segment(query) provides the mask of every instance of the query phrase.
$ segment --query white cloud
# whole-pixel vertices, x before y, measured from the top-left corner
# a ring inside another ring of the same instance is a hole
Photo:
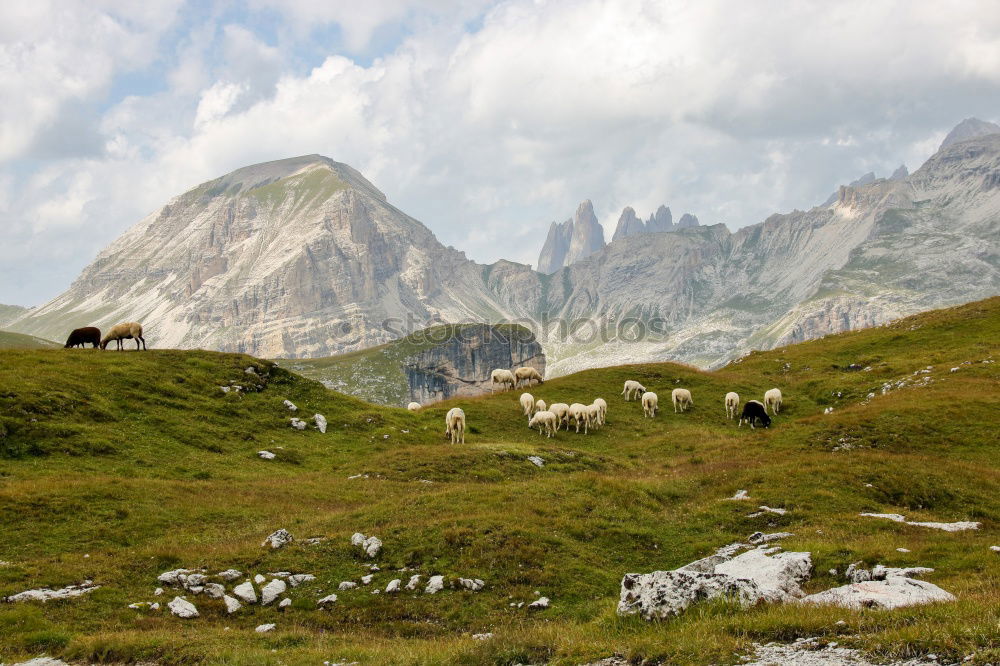
[[[44,256],[67,255],[65,274],[78,270],[98,248],[174,194],[248,163],[318,152],[359,168],[402,209],[427,223],[441,239],[483,262],[504,257],[533,263],[549,221],[567,219],[582,198],[592,198],[609,238],[622,206],[631,205],[644,217],[664,202],[678,215],[690,210],[705,223],[727,222],[732,228],[759,221],[770,213],[819,203],[838,185],[872,169],[884,175],[904,160],[912,170],[934,150],[949,127],[968,115],[995,117],[1000,81],[1000,8],[990,2],[964,2],[944,12],[933,2],[758,3],[567,0],[507,0],[484,13],[479,3],[353,3],[252,0],[248,6],[277,20],[268,35],[225,12],[213,12],[150,52],[172,16],[168,2],[154,15],[129,16],[76,5],[72,19],[54,21],[52,5],[13,18],[23,37],[4,32],[11,21],[0,21],[0,93],[16,102],[0,115],[0,159],[7,158],[3,237]],[[102,148],[97,154],[49,159],[40,167],[17,161],[70,100],[99,97],[117,74],[158,58],[165,63],[161,90],[123,97],[90,125]],[[345,43],[306,69],[300,47],[312,54],[326,47],[316,27],[338,25]],[[400,41],[379,57],[351,55],[371,49],[386,26],[396,26]],[[48,237],[52,229],[74,227],[88,230],[88,242],[70,247]],[[21,291],[51,297],[70,278],[59,273]],[[17,57],[26,73],[4,60]]]

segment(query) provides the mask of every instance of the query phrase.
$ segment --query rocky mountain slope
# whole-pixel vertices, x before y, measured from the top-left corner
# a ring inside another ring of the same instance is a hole
[[[15,319],[10,329],[61,340],[69,329],[86,324],[107,325],[123,319],[142,320],[154,345],[244,351],[270,357],[320,357],[375,346],[436,323],[515,321],[530,327],[544,347],[551,375],[615,363],[675,359],[712,368],[753,348],[763,348],[885,322],[921,310],[985,297],[1000,292],[1000,134],[985,134],[945,145],[912,175],[840,188],[832,205],[777,215],[732,233],[723,225],[697,226],[694,218],[679,220],[672,233],[625,234],[606,246],[590,202],[580,205],[573,220],[549,230],[549,268],[573,260],[550,275],[505,260],[485,267],[440,244],[426,227],[389,204],[383,194],[349,166],[315,155],[247,167],[193,189],[139,223],[103,252],[64,295]],[[665,209],[650,220],[665,226]]]
[[[457,396],[475,396],[492,392],[491,373],[495,368],[513,369],[526,366],[536,368],[544,377],[546,360],[540,344],[535,339],[531,331],[521,326],[474,324],[440,326],[420,331],[384,345],[334,357],[280,361],[281,365],[305,376],[320,381],[329,388],[379,404],[401,406],[413,401],[425,404]]]
[[[28,309],[21,306],[0,304],[0,328],[2,328],[15,319],[23,315]]]

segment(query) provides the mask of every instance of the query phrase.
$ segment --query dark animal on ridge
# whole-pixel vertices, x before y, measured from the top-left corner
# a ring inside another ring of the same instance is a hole
[[[79,346],[84,349],[86,343],[92,344],[95,349],[100,345],[101,339],[101,331],[95,327],[84,327],[73,330],[66,341],[64,348],[69,348]]]
[[[743,422],[747,421],[753,430],[755,420],[759,420],[765,429],[771,425],[771,419],[768,415],[764,406],[760,401],[754,400],[750,400],[745,404],[740,417],[739,427],[741,427]]]
[[[135,339],[137,347],[137,352],[140,348],[140,340],[143,351],[147,349],[144,341],[142,325],[136,322],[126,322],[115,325],[104,337],[101,341],[100,346],[102,350],[106,348],[109,342],[113,340],[117,342],[117,349],[122,350],[123,346],[122,339]]]

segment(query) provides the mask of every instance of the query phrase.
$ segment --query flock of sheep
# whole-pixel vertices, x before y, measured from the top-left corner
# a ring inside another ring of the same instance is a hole
[[[592,429],[598,429],[605,425],[608,405],[604,398],[597,398],[589,405],[578,403],[554,403],[548,406],[543,399],[536,400],[532,394],[525,392],[518,398],[524,416],[528,418],[528,427],[550,438],[563,426],[568,432],[572,424],[578,434],[582,425],[585,435]],[[758,421],[765,429],[771,425],[771,418],[767,412],[769,408],[774,416],[781,410],[782,396],[780,389],[774,388],[765,392],[764,401],[750,400],[744,405],[739,417],[739,428],[747,421],[752,429]],[[514,389],[523,384],[530,387],[532,382],[545,383],[538,371],[533,368],[523,367],[513,371],[501,369],[494,370],[491,375],[491,390],[500,384],[501,390]],[[624,383],[622,394],[627,402],[639,398],[645,418],[654,418],[658,411],[658,397],[656,393],[649,391],[638,381],[629,380]],[[445,415],[445,435],[454,444],[465,442],[466,419],[464,410],[454,406]],[[674,411],[682,413],[694,404],[691,391],[684,388],[674,388],[671,394]],[[735,419],[740,405],[740,396],[735,392],[728,392],[723,400],[727,419]],[[412,401],[406,408],[413,413],[421,410],[421,404]]]

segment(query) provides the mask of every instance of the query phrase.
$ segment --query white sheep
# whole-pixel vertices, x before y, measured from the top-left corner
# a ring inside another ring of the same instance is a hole
[[[586,416],[591,428],[598,429],[601,425],[601,411],[599,406],[595,404],[586,406]]]
[[[461,408],[455,407],[448,411],[445,418],[446,426],[445,435],[450,438],[452,444],[460,443],[464,443],[464,436],[466,425],[466,419],[464,411]]]
[[[558,420],[557,425],[557,431],[561,425],[565,425],[568,431],[569,405],[565,403],[553,403],[547,410],[555,414]]]
[[[693,405],[693,401],[691,393],[688,389],[678,388],[674,388],[671,395],[675,413],[677,412],[679,407],[681,412],[684,412],[688,407]]]
[[[735,392],[728,392],[725,397],[725,407],[728,419],[733,420],[735,417],[740,404],[740,396]]]
[[[606,401],[602,398],[598,398],[594,400],[593,404],[598,407],[600,411],[599,418],[600,425],[604,425],[606,421],[606,415],[608,406]]]
[[[511,389],[515,388],[515,379],[514,375],[510,370],[502,369],[494,369],[491,374],[491,393],[493,392],[497,384],[501,384],[501,391],[507,390],[508,384]]]
[[[779,412],[782,405],[782,396],[781,391],[777,388],[772,388],[764,393],[764,401],[765,409],[770,407],[774,416]]]
[[[141,324],[136,322],[127,322],[114,325],[101,340],[100,347],[103,350],[107,348],[109,342],[115,341],[120,352],[123,348],[123,339],[134,339],[137,346],[137,352],[140,348],[140,341],[142,346],[142,350],[146,350],[146,345],[143,336],[143,329]]]
[[[525,385],[530,387],[533,380],[537,381],[540,384],[544,383],[542,376],[534,367],[522,367],[516,369],[514,373],[516,381],[516,385],[520,385],[522,381],[525,382]]]
[[[658,397],[656,393],[652,392],[644,392],[641,398],[641,402],[643,407],[644,417],[654,418],[658,410]]]
[[[535,408],[535,412],[542,411],[547,411],[547,406],[544,400],[539,399],[536,403]]]
[[[550,411],[543,410],[537,412],[529,419],[528,426],[530,429],[538,428],[541,435],[544,431],[550,438],[558,429],[558,419],[556,415]]]
[[[646,391],[646,388],[636,381],[632,380],[628,380],[624,383],[624,387],[622,393],[625,397],[626,401],[639,397],[642,393]]]
[[[522,406],[524,415],[529,417],[532,415],[535,401],[532,395],[528,393],[521,393],[519,400],[521,406]]]
[[[568,419],[572,419],[575,423],[576,432],[579,433],[581,422],[584,426],[584,431],[587,435],[587,428],[589,424],[589,420],[587,416],[587,407],[580,403],[573,403],[569,406],[568,415]],[[568,428],[568,420],[567,422],[567,430]]]
[[[419,412],[422,408],[421,404],[417,402],[410,402],[407,406],[407,410],[414,413]]]

